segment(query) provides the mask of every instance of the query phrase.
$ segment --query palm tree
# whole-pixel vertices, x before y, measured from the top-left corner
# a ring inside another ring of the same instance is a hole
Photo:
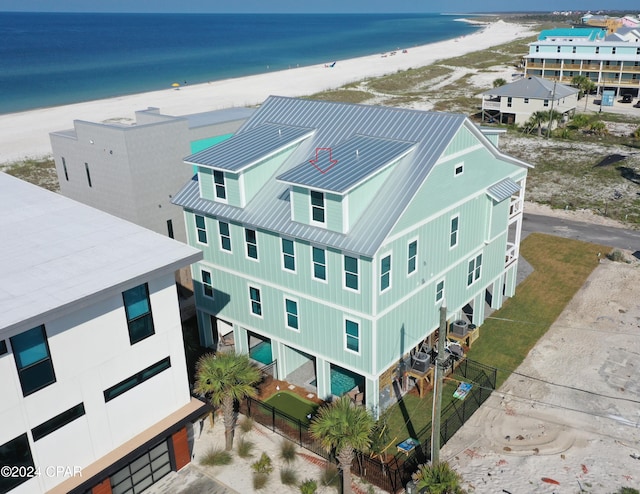
[[[345,395],[330,404],[320,409],[310,425],[310,432],[315,439],[319,440],[323,448],[330,452],[335,450],[339,465],[342,472],[343,482],[343,493],[351,494],[351,466],[356,450],[363,450],[369,447],[371,441],[370,436],[374,423],[373,418],[364,407],[353,405],[349,396]]]
[[[503,86],[507,84],[507,81],[503,78],[498,78],[493,81],[493,87],[495,88]]]
[[[585,103],[585,112],[587,108],[588,97],[591,91],[596,88],[595,83],[585,75],[579,75],[573,77],[571,81],[571,85],[575,86],[580,90],[579,97],[581,98],[586,96]]]
[[[447,462],[440,462],[435,464],[429,464],[421,465],[418,471],[414,474],[414,478],[417,482],[416,487],[420,493],[430,494],[464,494],[465,492],[460,485],[461,481],[460,475],[451,468]]]
[[[236,420],[235,403],[248,396],[255,396],[256,392],[255,386],[261,379],[260,372],[256,366],[252,364],[248,356],[244,354],[231,353],[207,354],[199,359],[196,366],[196,382],[194,388],[195,392],[208,397],[214,407],[221,406],[223,411],[223,420],[225,428],[225,450],[230,451],[233,446],[233,434]]]
[[[542,125],[549,120],[549,116],[548,112],[542,111],[535,111],[531,116],[527,123],[532,127],[537,127],[537,135],[542,137]]]

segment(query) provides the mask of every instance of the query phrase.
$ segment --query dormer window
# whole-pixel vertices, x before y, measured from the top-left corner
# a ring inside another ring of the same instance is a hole
[[[315,191],[310,191],[310,195],[312,214],[312,222],[317,223],[325,224],[325,200],[324,193]]]
[[[227,196],[226,193],[226,189],[224,173],[218,170],[214,170],[213,173],[214,186],[215,192],[215,198],[227,201],[226,200]]]

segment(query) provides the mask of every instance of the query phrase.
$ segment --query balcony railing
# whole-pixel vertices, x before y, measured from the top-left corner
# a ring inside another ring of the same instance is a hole
[[[494,110],[500,110],[501,106],[501,105],[500,101],[490,100],[483,100],[483,109]]]
[[[623,68],[623,73],[626,72],[640,72],[640,66],[630,65],[624,65]]]
[[[511,200],[510,205],[509,216],[511,217],[517,214],[522,212],[523,208],[523,201],[520,200],[520,198],[516,198]]]
[[[505,265],[508,265],[515,261],[517,257],[516,254],[517,252],[516,245],[512,243],[508,242],[507,243],[507,248],[505,258]]]

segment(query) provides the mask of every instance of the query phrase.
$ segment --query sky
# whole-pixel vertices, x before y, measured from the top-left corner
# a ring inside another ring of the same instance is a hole
[[[308,0],[71,0],[0,0],[0,11],[83,12],[107,12],[214,13],[320,13],[437,12],[449,12],[454,13],[532,11],[577,10],[581,11],[605,9],[612,10],[624,10],[630,13],[636,13],[630,10],[631,0],[519,0],[450,0],[442,3],[432,0],[320,0],[315,2]]]

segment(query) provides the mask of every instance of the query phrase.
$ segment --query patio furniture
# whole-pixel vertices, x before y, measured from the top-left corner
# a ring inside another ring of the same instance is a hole
[[[413,438],[408,438],[396,445],[399,452],[403,452],[407,456],[414,448],[420,444],[418,440]]]

